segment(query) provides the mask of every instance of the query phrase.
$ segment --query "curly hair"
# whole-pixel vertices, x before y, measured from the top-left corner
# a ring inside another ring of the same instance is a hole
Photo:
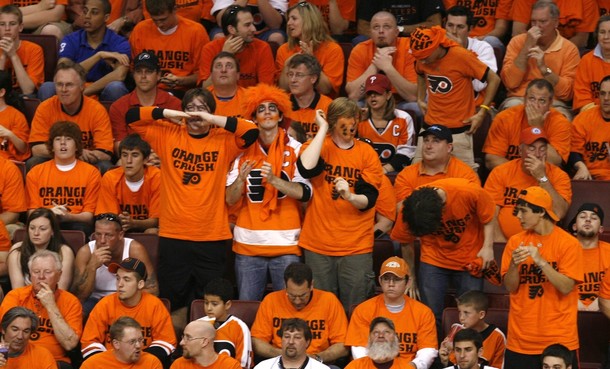
[[[437,231],[441,227],[442,221],[442,214],[445,203],[435,189],[431,187],[424,187],[415,190],[409,197],[404,200],[402,212],[403,220],[407,223],[412,234],[419,237],[430,234]]]

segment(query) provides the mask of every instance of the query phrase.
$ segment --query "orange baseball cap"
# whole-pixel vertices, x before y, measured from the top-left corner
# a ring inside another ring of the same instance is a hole
[[[410,275],[409,268],[405,260],[399,257],[394,256],[389,258],[383,262],[380,273],[380,277],[387,273],[391,273],[395,275],[400,278],[404,278]]]
[[[536,140],[542,139],[548,142],[548,138],[542,129],[538,127],[529,127],[522,130],[520,136],[520,143],[524,144],[529,145],[533,144]]]
[[[538,186],[534,186],[523,189],[518,197],[528,203],[544,208],[548,215],[555,221],[559,221],[559,217],[556,215],[552,209],[552,199],[549,193],[544,189]]]

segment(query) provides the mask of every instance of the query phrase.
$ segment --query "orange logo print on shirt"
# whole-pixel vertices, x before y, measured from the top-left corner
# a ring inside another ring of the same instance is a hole
[[[199,154],[195,154],[179,148],[174,148],[172,151],[173,165],[176,169],[183,170],[183,185],[194,184],[198,184],[201,180],[200,172],[213,171],[215,170],[215,164],[218,160],[219,151],[205,152]]]

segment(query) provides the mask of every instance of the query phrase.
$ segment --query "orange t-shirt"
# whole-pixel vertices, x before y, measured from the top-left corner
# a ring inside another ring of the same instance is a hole
[[[334,93],[338,94],[341,85],[344,77],[344,55],[342,50],[338,43],[333,41],[324,41],[314,50],[314,55],[322,67],[322,71],[327,77],[333,88]],[[276,80],[279,79],[279,75],[282,71],[287,60],[292,56],[301,52],[301,48],[297,45],[294,49],[290,49],[288,43],[281,45],[277,51],[275,63],[276,71]]]
[[[426,80],[426,88],[428,96],[428,108],[424,118],[426,124],[441,124],[451,128],[459,128],[464,127],[464,120],[474,115],[476,110],[472,82],[472,78],[485,82],[489,67],[477,58],[476,54],[462,47],[455,46],[448,48],[446,55],[434,63],[426,64],[417,61],[415,65],[416,72],[424,76]],[[451,114],[446,113],[451,110]]]
[[[577,67],[580,61],[580,55],[577,47],[572,43],[558,34],[555,40],[544,53],[544,63],[548,67],[559,77],[559,81],[554,86],[554,98],[563,101],[568,101],[572,99],[573,93],[573,85]],[[535,58],[529,58],[526,69],[523,70],[517,67],[514,62],[521,50],[524,46],[527,34],[521,34],[512,38],[507,47],[502,69],[500,74],[502,81],[508,91],[507,97],[520,96],[525,96],[525,91],[527,86],[532,80],[537,79],[544,78],[536,63]],[[521,1],[514,1],[515,5]]]
[[[497,219],[501,229],[506,239],[522,231],[519,219],[513,213],[515,205],[521,191],[531,186],[538,186],[538,180],[523,170],[523,159],[519,158],[500,165],[493,169],[489,175],[485,183],[485,190],[489,192],[495,203],[500,209]],[[567,201],[568,205],[571,203],[572,195],[571,182],[569,177],[561,168],[546,162],[545,171],[550,183],[563,199]]]
[[[169,312],[161,300],[155,296],[143,291],[139,304],[132,307],[127,306],[120,300],[116,292],[102,298],[95,306],[92,311],[82,334],[81,341],[82,353],[85,358],[94,353],[104,351],[111,351],[113,347],[109,334],[109,327],[118,317],[127,316],[135,318],[142,327],[143,338],[142,349],[150,347],[157,347],[163,349],[168,356],[175,350],[176,342],[176,337]]]
[[[395,330],[399,340],[400,357],[410,361],[414,359],[417,351],[423,348],[432,348],[437,349],[437,338],[435,318],[431,309],[422,303],[404,295],[404,307],[401,312],[393,313],[388,310],[384,300],[384,295],[380,294],[359,304],[354,310],[350,318],[345,344],[347,346],[356,346],[367,347],[369,335],[369,327],[372,320],[377,317],[385,317],[391,319],[395,325]]]
[[[396,195],[396,202],[402,202],[410,195],[415,188],[422,186],[441,179],[450,178],[463,178],[480,186],[480,180],[476,172],[469,166],[455,157],[451,156],[446,168],[443,172],[432,175],[428,175],[422,171],[422,161],[406,167],[397,175],[394,183],[394,187]]]
[[[213,318],[205,316],[199,319],[200,320],[209,322],[216,327],[216,336],[214,342],[214,350],[218,353],[225,353],[239,361],[242,368],[251,368],[253,365],[253,354],[250,330],[246,324],[240,319],[233,315],[229,315],[227,319],[218,326],[218,322]]]
[[[182,17],[178,16],[178,23],[176,31],[172,34],[166,35],[161,34],[157,27],[151,19],[147,19],[142,21],[137,24],[131,34],[129,39],[132,51],[132,59],[135,59],[138,54],[144,51],[152,52],[158,57],[162,74],[170,73],[180,77],[198,74],[200,66],[201,54],[203,48],[209,41],[209,37],[204,27],[198,23]],[[188,87],[181,86],[177,86],[178,89],[186,90]],[[159,87],[166,89],[169,87],[161,83]]]
[[[581,155],[586,166],[595,180],[610,180],[610,165],[608,147],[608,142],[610,142],[610,124],[601,116],[600,107],[596,106],[578,114],[575,118],[571,126],[572,137],[571,142],[571,151]]]
[[[442,217],[442,223],[439,230],[431,234],[419,237],[421,244],[421,262],[452,270],[462,270],[463,266],[475,260],[484,240],[483,226],[493,219],[495,212],[495,205],[490,195],[482,188],[463,178],[447,178],[430,183],[424,186],[440,188],[446,193],[446,199]],[[415,238],[410,232],[407,224],[403,220],[395,223],[391,234],[391,238],[402,243],[408,243],[413,242]]]
[[[94,356],[89,359],[84,361],[80,369],[97,369],[101,368],[108,369],[124,369],[126,365],[124,362],[118,360],[113,351],[107,351]],[[139,360],[135,363],[129,364],[129,369],[162,369],[163,367],[158,358],[153,355],[143,351]]]
[[[596,0],[584,0],[580,1],[566,0],[555,0],[560,12],[558,29],[563,37],[570,39],[578,32],[594,32],[599,15]],[[531,10],[536,0],[518,0],[513,2],[511,12],[513,21],[517,21],[526,24],[530,24],[531,14]]]
[[[45,309],[35,296],[32,285],[11,290],[5,297],[0,306],[0,317],[4,315],[8,310],[16,306],[20,306],[25,307],[33,311],[39,318],[39,325],[36,331],[31,332],[29,345],[39,345],[47,349],[52,355],[56,361],[61,361],[70,362],[66,352],[57,339],[49,316],[49,312]],[[55,295],[55,301],[60,313],[65,321],[79,338],[82,331],[82,307],[80,302],[75,296],[68,292],[57,288]]]
[[[176,360],[171,366],[171,369],[199,369],[203,368],[208,369],[241,369],[240,363],[236,360],[228,355],[220,354],[217,358],[215,362],[205,367],[196,363],[192,360],[181,357]]]
[[[297,121],[301,123],[308,137],[313,137],[318,131],[318,127],[315,122],[316,110],[321,109],[326,114],[328,107],[333,100],[329,97],[315,92],[315,96],[310,106],[301,109],[293,95],[291,95],[292,107],[291,117],[292,121]]]
[[[28,172],[26,179],[26,187],[28,198],[28,209],[35,209],[40,207],[51,208],[56,204],[68,206],[72,214],[79,214],[83,212],[89,212],[93,214],[95,211],[101,180],[101,176],[99,170],[95,167],[85,162],[77,160],[74,168],[68,171],[60,171],[53,159],[44,163],[37,165]]]
[[[0,157],[0,173],[3,173],[0,177],[0,212],[6,212],[6,211],[18,213],[23,212],[27,209],[26,195],[24,185],[24,178],[15,164],[8,160]],[[9,251],[12,244],[11,240],[5,226],[4,222],[0,221],[0,251]]]
[[[577,110],[590,103],[594,103],[599,106],[599,82],[606,76],[610,74],[610,63],[604,61],[598,54],[599,45],[596,49],[589,52],[583,56],[577,68],[574,82],[573,109]]]
[[[239,63],[239,86],[246,88],[261,83],[274,84],[274,77],[275,71],[273,54],[268,43],[259,39],[254,38],[251,43],[246,44],[243,50],[234,55]],[[206,44],[202,49],[197,86],[209,78],[211,74],[212,62],[215,56],[222,51],[226,38],[226,37],[214,40]]]
[[[57,363],[50,352],[46,348],[39,345],[36,345],[30,342],[26,344],[25,350],[20,355],[16,357],[11,356],[10,360],[8,360],[5,369],[20,369],[34,366],[38,369],[54,369],[58,368]]]
[[[232,117],[238,117],[242,118],[249,119],[249,117],[242,117],[242,108],[245,103],[245,89],[239,85],[234,96],[230,100],[222,99],[218,98],[215,92],[213,84],[206,88],[213,94],[216,102],[216,109],[214,114],[223,116]]]
[[[87,96],[83,96],[83,101],[81,109],[75,115],[70,115],[64,112],[58,96],[54,96],[40,103],[33,118],[29,138],[29,142],[32,146],[38,144],[44,143],[48,141],[50,129],[55,122],[62,121],[66,121],[75,122],[80,128],[82,135],[83,149],[93,150],[97,149],[112,155],[113,149],[113,140],[111,124],[107,111],[101,103]]]
[[[529,126],[524,105],[518,105],[505,110],[499,113],[495,118],[489,130],[483,149],[486,154],[493,154],[511,160],[519,157],[520,132]],[[550,112],[544,121],[542,128],[546,135],[550,144],[557,152],[561,157],[563,161],[567,161],[570,151],[571,129],[571,123],[558,111],[550,107]]]
[[[284,319],[293,318],[299,318],[305,320],[311,329],[313,337],[310,345],[307,349],[307,353],[313,355],[325,350],[335,343],[344,343],[346,339],[346,334],[348,327],[348,321],[343,307],[338,299],[333,293],[313,288],[310,302],[303,308],[297,311],[289,300],[285,290],[272,292],[265,296],[259,307],[251,332],[252,337],[269,343],[277,348],[281,347],[281,337],[278,332]]]
[[[186,126],[173,124],[163,120],[151,121],[153,107],[144,107],[139,110],[143,120],[130,124],[130,128],[141,135],[149,143],[161,159],[161,182],[159,236],[192,241],[218,241],[232,238],[228,223],[228,214],[225,198],[226,175],[232,162],[245,147],[243,136],[251,135],[250,131],[259,131],[253,123],[235,118],[228,118],[227,127],[232,130],[213,128],[203,137],[194,137],[188,134]]]
[[[24,40],[20,40],[20,45],[17,51],[17,54],[27,74],[37,89],[44,81],[44,56],[42,47],[32,42]],[[11,60],[7,56],[6,61],[6,65],[4,70],[10,71],[12,78],[13,88],[18,89],[19,87],[13,66]],[[0,51],[0,56],[4,53]]]
[[[376,369],[379,367],[373,361],[370,357],[366,356],[355,360],[350,361],[344,369]],[[411,361],[404,358],[400,356],[393,359],[392,364],[388,369],[402,369],[412,367],[412,365],[410,365]]]
[[[447,11],[454,6],[465,6],[472,12],[475,24],[469,33],[469,37],[485,36],[494,30],[496,19],[511,20],[510,16],[510,12],[513,0],[483,1],[461,0],[443,0],[444,6]]]
[[[334,179],[341,176],[349,183],[350,191],[355,191],[356,182],[361,179],[379,190],[383,173],[378,156],[372,147],[367,143],[354,139],[354,145],[348,149],[341,149],[333,142],[331,136],[326,136],[319,159],[324,161],[324,171],[315,177],[310,179],[313,189],[313,196],[308,206],[299,242],[300,246],[310,251],[329,256],[342,256],[368,253],[372,252],[374,240],[373,231],[375,211],[373,207],[363,211],[356,208],[347,201],[341,198],[333,199]],[[302,145],[301,153],[306,150],[311,141]]]
[[[201,18],[201,15],[204,9],[204,5],[202,0],[192,1],[194,0],[176,0],[175,3],[176,10],[176,14],[184,18],[195,22],[199,22]],[[146,7],[146,2],[142,0],[143,15],[145,19],[150,19],[150,14]]]
[[[578,303],[579,310],[588,310],[599,311],[599,306],[597,301],[603,277],[609,274],[610,262],[610,244],[603,241],[599,241],[598,246],[592,249],[583,249],[583,264],[584,272],[583,283],[578,285],[579,300]]]
[[[372,141],[373,146],[378,154],[382,164],[390,163],[396,154],[402,155],[410,159],[414,157],[417,140],[413,120],[409,114],[401,110],[394,109],[395,118],[387,123],[386,127],[380,132],[374,125],[373,121],[369,119],[358,124],[358,136]]]
[[[96,214],[111,213],[119,214],[125,212],[129,213],[130,217],[134,219],[146,219],[159,217],[159,205],[161,174],[160,170],[156,167],[152,166],[145,166],[144,171],[143,183],[138,191],[134,192],[127,186],[124,170],[121,166],[107,171],[101,179],[101,185],[96,208]]]
[[[377,201],[375,205],[375,209],[376,213],[380,214],[385,217],[395,222],[396,216],[396,204],[395,199],[396,197],[393,185],[388,177],[385,175],[381,177],[381,186],[379,191],[379,195]]]
[[[569,350],[575,350],[579,348],[579,340],[577,326],[577,311],[578,291],[576,287],[566,295],[562,294],[537,267],[532,258],[528,257],[525,261],[518,266],[520,284],[515,292],[510,293],[510,304],[508,322],[507,348],[512,351],[523,354],[532,355],[540,354],[548,345],[555,343],[564,344]],[[524,231],[510,238],[507,243],[502,257],[501,268],[501,273],[504,278],[512,261],[512,253],[520,245],[536,245],[539,249],[540,255],[560,273],[572,279],[578,283],[582,282],[583,272],[582,248],[576,239],[555,225],[551,233],[543,236],[530,231]]]
[[[0,125],[13,132],[16,136],[27,144],[30,132],[30,128],[24,115],[20,111],[13,107],[7,105],[5,109],[0,112]],[[0,157],[12,160],[20,161],[24,161],[30,157],[30,152],[29,145],[24,153],[19,153],[12,142],[8,139],[2,138],[4,142],[0,146]]]

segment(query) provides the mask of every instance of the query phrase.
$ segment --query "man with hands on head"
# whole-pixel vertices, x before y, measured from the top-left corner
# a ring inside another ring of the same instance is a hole
[[[82,311],[81,304],[75,296],[68,292],[58,288],[58,282],[61,275],[61,260],[57,253],[47,250],[39,250],[30,257],[28,264],[32,284],[10,291],[4,298],[0,307],[0,315],[4,316],[10,309],[16,306],[22,306],[34,311],[41,321],[37,331],[31,333],[30,338],[36,341],[35,344],[47,348],[51,353],[62,369],[71,362],[66,353],[77,347],[82,331]]]

